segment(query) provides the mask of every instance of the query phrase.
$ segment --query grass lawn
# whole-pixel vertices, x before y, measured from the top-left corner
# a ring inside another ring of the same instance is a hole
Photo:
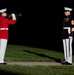
[[[61,60],[62,61],[64,61],[64,56],[62,51],[62,53],[60,52],[55,51],[46,49],[36,48],[26,46],[14,45],[8,45],[7,50],[6,49],[5,61],[47,61],[45,62],[49,61],[48,62],[54,61],[57,62]]]
[[[35,61],[39,62],[38,61],[44,62],[42,61],[49,62],[53,62],[51,61],[55,62],[64,61],[64,57],[63,52],[59,52],[51,50],[46,49],[36,48],[26,46],[14,45],[8,45],[6,52],[5,59],[5,61],[11,61],[9,62],[14,61],[30,61],[35,62],[33,61],[37,62]],[[74,75],[74,66],[27,66],[13,65],[0,65],[0,74],[3,75]],[[73,56],[73,63],[74,61],[74,54]]]
[[[14,66],[9,65],[5,65],[4,67],[4,65],[0,65],[0,74],[3,75],[74,75],[74,66],[31,66],[33,67],[29,66],[22,66],[16,65],[17,66],[12,65]]]

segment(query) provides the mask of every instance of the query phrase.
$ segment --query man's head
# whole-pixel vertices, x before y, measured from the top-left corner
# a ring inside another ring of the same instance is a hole
[[[71,11],[74,10],[72,8],[64,7],[64,12],[65,16],[70,16],[71,15]]]
[[[6,17],[7,15],[6,11],[7,9],[6,7],[5,9],[1,9],[0,12],[2,16]]]

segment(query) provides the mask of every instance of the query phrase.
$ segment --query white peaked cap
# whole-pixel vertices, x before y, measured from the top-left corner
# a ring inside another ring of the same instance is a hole
[[[0,13],[6,12],[7,8],[3,9],[2,10],[1,8]]]
[[[68,7],[64,7],[64,10],[72,11],[73,9]]]

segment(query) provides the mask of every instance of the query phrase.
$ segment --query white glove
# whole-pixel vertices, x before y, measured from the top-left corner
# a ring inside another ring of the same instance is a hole
[[[69,38],[74,38],[71,36],[69,36]]]
[[[16,17],[14,13],[10,15],[12,15],[12,20],[16,20]]]
[[[71,33],[70,29],[69,27],[68,31],[69,35]]]

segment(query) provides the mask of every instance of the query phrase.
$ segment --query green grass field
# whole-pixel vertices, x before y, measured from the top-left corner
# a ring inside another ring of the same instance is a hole
[[[39,62],[37,61],[44,62],[42,61],[49,62],[53,62],[51,61],[55,62],[64,61],[64,57],[63,52],[59,52],[52,50],[45,49],[39,48],[35,48],[26,46],[14,45],[8,45],[7,48],[5,57],[5,61],[11,61],[9,62],[16,61],[30,61],[35,62],[33,61],[37,62],[35,61]],[[0,74],[5,75],[74,75],[74,66],[27,66],[13,65],[0,65]],[[73,63],[74,61],[74,54],[73,56]]]
[[[0,65],[0,74],[3,75],[74,75],[74,67],[72,66],[31,66],[33,67],[29,66],[21,66],[15,65],[17,66],[13,66],[9,65],[11,66],[7,65],[3,66],[4,65]]]
[[[5,59],[5,61],[46,61],[47,63],[47,61],[51,62],[52,61],[56,61],[56,62],[61,60],[62,62],[64,60],[63,51],[62,54],[59,50],[59,52],[51,50],[39,48],[35,48],[26,46],[14,45],[8,45],[6,52]]]

